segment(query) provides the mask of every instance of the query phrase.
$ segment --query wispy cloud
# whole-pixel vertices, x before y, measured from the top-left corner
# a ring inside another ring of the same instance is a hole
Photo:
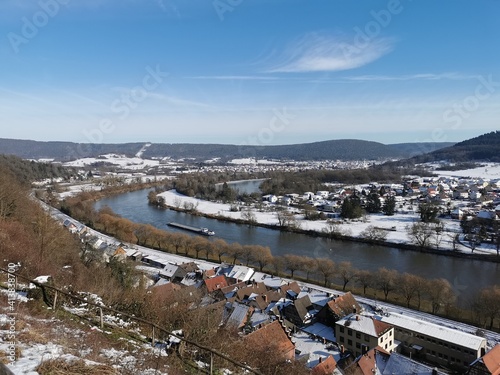
[[[272,80],[277,80],[281,79],[279,77],[267,76],[258,76],[238,75],[229,75],[225,76],[198,76],[186,77],[190,79],[211,80],[263,80],[267,81]]]
[[[420,73],[422,74],[400,75],[391,76],[385,75],[370,75],[352,76],[344,77],[345,80],[352,81],[358,81],[362,82],[371,81],[400,81],[423,80],[433,81],[442,80],[468,80],[475,79],[479,76],[475,75],[465,75],[457,73],[441,73],[437,74],[431,73]]]
[[[167,103],[173,106],[184,107],[194,107],[202,109],[209,109],[214,107],[207,104],[195,101],[180,98],[166,95],[160,93],[148,92],[147,95],[148,98],[156,99]]]
[[[334,36],[327,36],[315,33],[307,35],[292,44],[283,54],[282,61],[266,71],[269,73],[291,73],[341,71],[358,68],[377,60],[393,50],[394,39],[384,38],[376,38],[363,45],[357,45],[344,37]]]

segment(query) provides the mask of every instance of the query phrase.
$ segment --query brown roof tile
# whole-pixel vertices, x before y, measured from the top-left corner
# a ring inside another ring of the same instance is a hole
[[[328,307],[334,314],[340,318],[342,318],[352,313],[355,308],[357,313],[361,312],[361,308],[350,291],[341,296],[332,300],[327,303]]]
[[[485,365],[488,370],[493,375],[499,375],[500,373],[500,344],[497,344],[496,346],[483,356],[483,361]]]
[[[205,280],[205,284],[207,288],[208,293],[211,293],[215,291],[228,286],[227,278],[223,275],[222,275],[211,278]]]
[[[272,347],[277,349],[278,353],[289,359],[294,359],[295,345],[285,332],[279,321],[275,321],[251,333],[244,338],[251,344],[260,347]]]
[[[337,366],[337,364],[333,356],[331,355],[330,354],[327,358],[317,365],[312,369],[312,374],[315,375],[331,375]]]

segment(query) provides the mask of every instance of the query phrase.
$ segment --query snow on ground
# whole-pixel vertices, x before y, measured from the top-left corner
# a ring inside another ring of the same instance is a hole
[[[337,362],[340,358],[340,353],[337,347],[329,343],[327,343],[311,334],[304,331],[299,331],[293,335],[292,340],[296,346],[296,353],[300,352],[295,359],[299,360],[304,357],[307,357],[307,367],[312,368],[318,364],[320,358],[325,359],[332,354]],[[333,331],[330,327],[329,331]],[[310,326],[309,328],[314,326]]]
[[[362,237],[362,232],[370,226],[386,229],[387,236],[386,241],[396,244],[401,244],[410,243],[407,233],[407,227],[420,220],[418,213],[397,213],[392,216],[388,216],[381,214],[372,214],[366,216],[366,221],[360,218],[359,220],[345,221],[339,220],[338,229],[343,233],[356,237]],[[184,207],[185,203],[191,205],[203,214],[216,215],[232,219],[243,219],[245,207],[243,211],[231,212],[231,204],[218,203],[185,196],[174,190],[170,190],[159,194],[165,201],[167,205],[175,207]],[[442,238],[439,248],[442,250],[452,250],[452,238],[459,230],[459,221],[450,219],[442,219],[446,231]],[[275,212],[261,212],[255,209],[251,209],[256,221],[261,224],[272,225],[278,225],[278,220]],[[297,215],[301,228],[305,230],[312,230],[321,232],[329,227],[326,220],[313,221],[300,219],[300,215]],[[482,245],[475,250],[476,253],[496,253],[493,246]],[[456,251],[470,252],[469,248],[459,244]]]
[[[435,171],[436,175],[447,177],[462,177],[466,178],[468,177],[472,178],[495,179],[500,179],[500,163],[486,163],[481,167],[465,170],[453,171],[449,171],[443,170]]]
[[[65,166],[76,167],[82,167],[98,163],[109,163],[127,169],[133,170],[137,170],[142,169],[146,167],[152,167],[161,165],[159,160],[142,159],[140,156],[128,157],[124,155],[112,154],[106,154],[100,156],[96,158],[83,158],[73,161],[62,164]],[[141,153],[139,151],[138,155]]]
[[[245,158],[240,158],[238,159],[233,159],[228,163],[230,164],[245,165],[267,164],[281,164],[281,163],[274,161],[270,161],[265,159]]]

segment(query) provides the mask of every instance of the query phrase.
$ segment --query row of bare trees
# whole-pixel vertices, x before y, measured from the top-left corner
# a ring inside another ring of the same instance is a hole
[[[455,308],[456,294],[452,285],[446,280],[441,278],[429,280],[419,276],[407,273],[402,274],[396,271],[383,268],[376,271],[358,270],[349,262],[336,263],[330,258],[316,258],[291,254],[280,256],[273,256],[269,248],[257,245],[242,245],[238,243],[228,243],[221,239],[210,240],[204,237],[192,236],[181,233],[164,231],[147,224],[138,224],[117,216],[108,207],[96,212],[91,213],[96,228],[129,242],[170,252],[220,262],[225,262],[255,267],[259,270],[320,283],[324,286],[340,287],[344,290],[358,288],[363,294],[376,297],[377,293],[385,300],[396,301],[409,307],[424,309],[433,313],[448,313],[450,309]],[[382,239],[384,234],[378,233],[377,228],[371,228],[367,234]],[[430,237],[441,235],[441,231],[433,227],[428,233]],[[334,235],[338,229],[336,224],[332,222],[331,231]]]

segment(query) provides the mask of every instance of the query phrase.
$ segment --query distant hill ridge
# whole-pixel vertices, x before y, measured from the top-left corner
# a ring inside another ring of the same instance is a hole
[[[411,163],[418,163],[431,162],[445,160],[451,162],[485,161],[496,162],[500,162],[500,131],[494,131],[455,144],[423,155],[416,156],[405,161]]]
[[[377,142],[352,139],[341,139],[309,143],[286,145],[260,146],[213,144],[194,144],[180,143],[176,144],[154,143],[145,149],[142,157],[146,158],[161,157],[184,158],[194,158],[200,161],[216,158],[227,160],[250,157],[287,160],[373,160],[408,157],[451,145],[448,143],[408,143],[393,145],[387,145]],[[57,141],[45,142],[40,141],[8,139],[0,138],[0,154],[14,155],[26,159],[54,159],[58,161],[66,161],[88,157],[96,157],[100,155],[112,153],[121,154],[131,157],[137,154],[146,143],[101,144],[62,142]]]

